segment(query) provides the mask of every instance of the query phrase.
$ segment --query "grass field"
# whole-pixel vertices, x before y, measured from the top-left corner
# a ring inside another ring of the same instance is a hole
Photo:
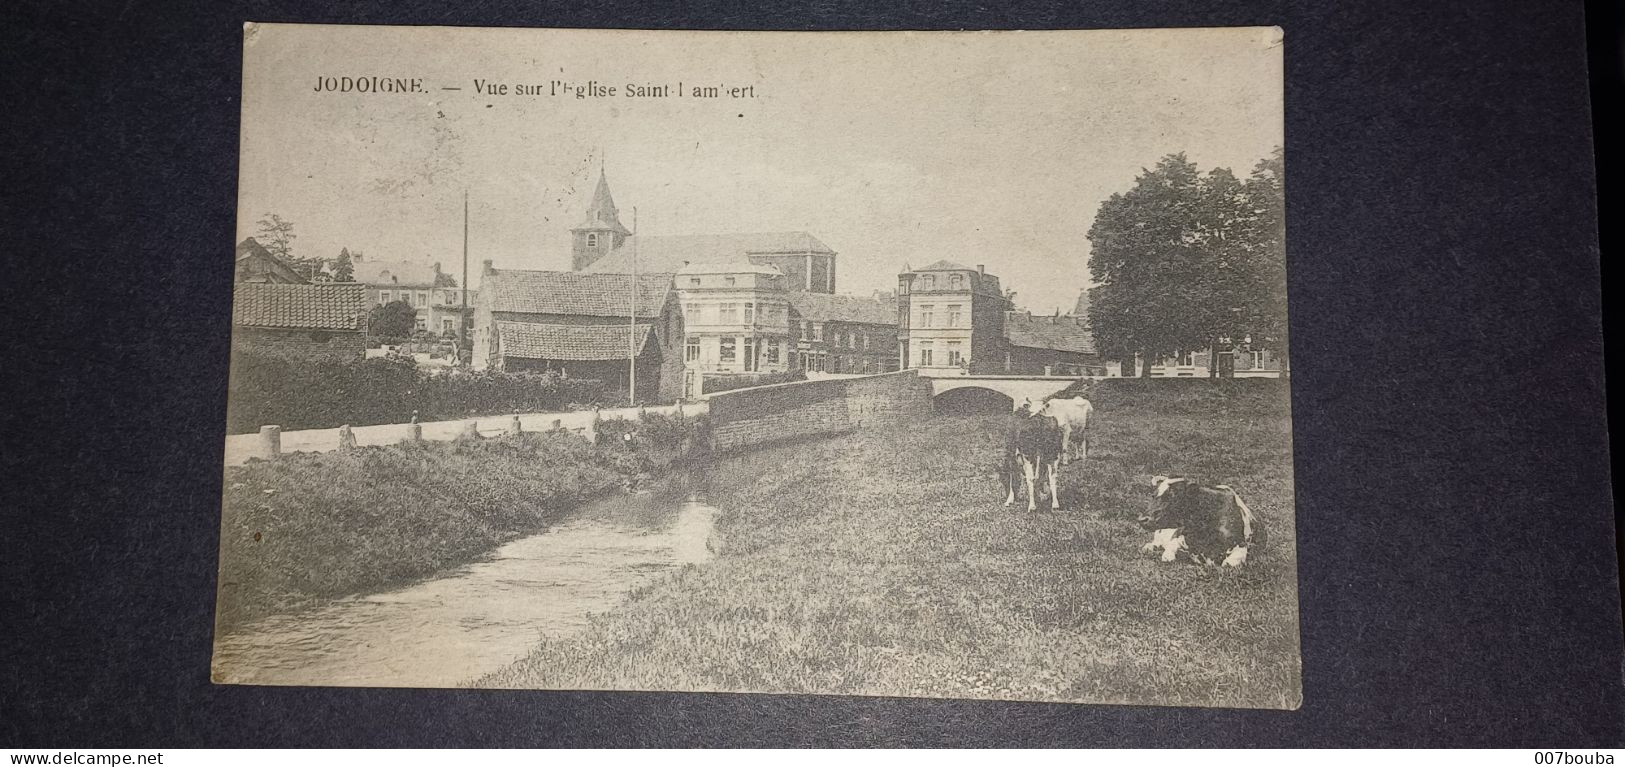
[[[1063,511],[1006,509],[995,472],[1002,455],[1002,416],[939,417],[913,426],[771,448],[722,461],[709,479],[708,501],[724,510],[717,529],[718,558],[639,591],[574,639],[543,643],[528,657],[475,683],[482,686],[775,692],[1296,708],[1301,700],[1288,401],[1284,381],[1110,381],[1089,392],[1097,411],[1091,460],[1068,467],[1062,482]],[[1163,563],[1137,549],[1149,538],[1131,520],[1145,506],[1153,474],[1185,475],[1236,487],[1269,527],[1271,544],[1238,570]]]

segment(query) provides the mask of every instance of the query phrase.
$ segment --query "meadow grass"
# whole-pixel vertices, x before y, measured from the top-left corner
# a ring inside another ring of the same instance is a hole
[[[637,689],[837,694],[1296,708],[1301,700],[1288,399],[1284,381],[1112,381],[1089,391],[1097,407],[1090,459],[1064,469],[1061,512],[1006,507],[997,471],[1003,452],[1003,416],[939,417],[917,424],[765,449],[717,462],[708,481],[707,500],[723,510],[714,540],[719,556],[639,591],[573,638],[542,642],[529,656],[474,683],[481,686],[568,689]],[[1154,474],[1182,475],[1234,486],[1269,527],[1270,544],[1239,570],[1164,563],[1138,549],[1149,537],[1132,520],[1145,506]]]

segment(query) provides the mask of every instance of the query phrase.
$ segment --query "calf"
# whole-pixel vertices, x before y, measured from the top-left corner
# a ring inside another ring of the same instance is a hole
[[[1052,510],[1059,510],[1058,487],[1058,471],[1061,449],[1061,429],[1053,418],[1031,413],[1026,403],[1013,416],[1007,439],[1004,473],[1007,490],[1006,507],[1014,504],[1017,491],[1017,470],[1019,469],[1025,482],[1029,511],[1037,511],[1037,476],[1041,471],[1046,475]]]
[[[1087,459],[1089,419],[1093,411],[1092,403],[1083,396],[1070,398],[1056,398],[1046,401],[1038,414],[1055,418],[1061,428],[1062,444],[1061,460],[1063,464],[1069,463],[1074,459]]]
[[[1194,562],[1235,567],[1246,562],[1250,547],[1263,545],[1267,539],[1262,523],[1233,489],[1226,485],[1207,487],[1185,478],[1158,477],[1153,477],[1153,493],[1147,513],[1137,520],[1143,528],[1155,532],[1151,542],[1142,546],[1142,551],[1151,552],[1162,549],[1162,561],[1174,561],[1182,551]]]

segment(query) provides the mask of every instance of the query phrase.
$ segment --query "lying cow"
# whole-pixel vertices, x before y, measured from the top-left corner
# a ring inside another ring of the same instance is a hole
[[[1007,490],[1006,507],[1013,505],[1017,494],[1017,471],[1024,478],[1029,511],[1037,511],[1037,478],[1040,471],[1046,475],[1052,510],[1059,510],[1058,487],[1058,470],[1060,460],[1062,433],[1054,418],[1032,413],[1029,404],[1024,403],[1013,416],[1008,436],[1005,454],[1004,474]]]
[[[1070,463],[1074,458],[1082,460],[1087,458],[1089,440],[1088,435],[1089,420],[1093,410],[1092,402],[1082,396],[1071,398],[1053,398],[1046,401],[1038,414],[1055,418],[1061,428],[1062,442],[1062,464]]]
[[[1246,562],[1250,547],[1263,545],[1267,539],[1262,523],[1233,489],[1226,485],[1207,487],[1185,478],[1158,477],[1153,477],[1153,493],[1147,514],[1137,519],[1144,529],[1155,531],[1152,541],[1142,547],[1142,551],[1151,553],[1161,548],[1163,561],[1174,561],[1181,552],[1199,564],[1221,564],[1234,568]]]

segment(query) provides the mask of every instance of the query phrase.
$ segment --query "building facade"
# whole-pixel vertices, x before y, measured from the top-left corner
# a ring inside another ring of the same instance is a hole
[[[944,373],[956,370],[972,374],[994,374],[1002,368],[1004,347],[1004,319],[1011,306],[1010,300],[1002,291],[997,277],[986,273],[982,265],[972,268],[944,260],[916,270],[906,268],[898,277],[896,351],[900,366]]]
[[[900,368],[896,347],[898,307],[896,297],[888,295],[865,297],[816,293],[796,292],[789,295],[791,341],[793,345],[790,367],[808,372],[852,374],[867,374],[896,371]]]
[[[422,333],[446,336],[455,335],[461,330],[463,317],[471,317],[475,293],[465,288],[451,287],[451,276],[442,272],[440,263],[426,263],[407,261],[372,260],[356,253],[351,259],[355,282],[365,285],[368,306],[379,306],[395,301],[405,302],[417,311],[415,330]]]
[[[638,402],[672,401],[683,395],[683,314],[669,274],[624,275],[522,270],[495,270],[487,260],[475,303],[472,365],[475,370],[552,371],[574,378],[602,380],[613,389],[629,389],[629,360],[635,368]]]
[[[1000,373],[1014,375],[1109,376],[1109,367],[1097,353],[1088,325],[1087,317],[1076,314],[1043,316],[1035,316],[1028,312],[1006,312],[1004,323],[1005,345]]]
[[[736,263],[732,264],[691,264],[676,271],[674,284],[681,301],[686,333],[684,356],[687,373],[686,393],[699,394],[701,383],[706,376],[782,373],[789,369],[790,356],[794,349],[789,332],[789,307],[784,277],[775,267]]]

